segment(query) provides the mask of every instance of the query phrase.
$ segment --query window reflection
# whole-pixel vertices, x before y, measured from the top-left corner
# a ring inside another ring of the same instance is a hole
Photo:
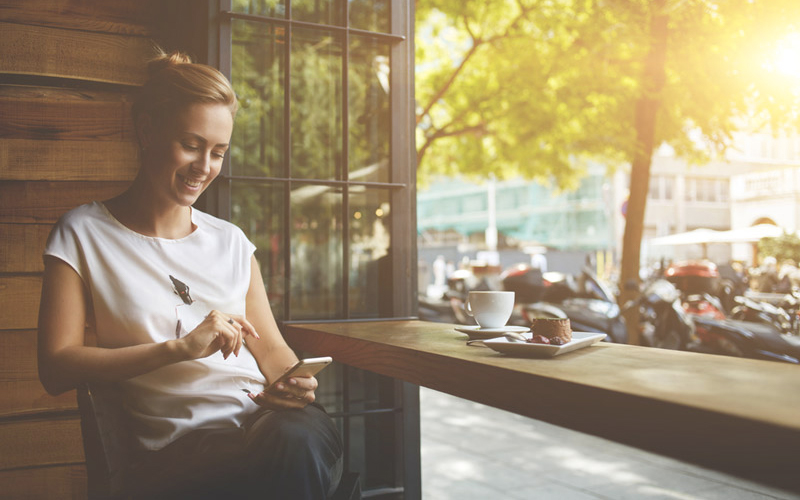
[[[342,238],[343,230],[341,217],[342,195],[341,189],[334,187],[307,184],[293,189],[290,196],[291,204],[291,319],[331,319],[343,316],[342,250]]]
[[[232,181],[231,196],[231,221],[241,228],[257,248],[255,254],[259,263],[273,313],[278,320],[284,319],[285,289],[285,264],[284,245],[286,230],[283,223],[284,203],[283,186],[257,185],[249,185],[243,181]]]
[[[350,188],[349,201],[350,226],[349,295],[349,307],[351,318],[376,317],[388,317],[392,315],[392,298],[390,242],[390,213],[389,192],[385,190],[368,189],[358,186]]]
[[[252,15],[259,15],[273,17],[285,17],[286,7],[286,0],[233,0],[232,7],[233,11]]]
[[[390,0],[349,0],[350,27],[363,30],[383,32],[387,33],[390,32],[391,23]]]
[[[350,180],[361,181],[388,182],[390,169],[389,160],[391,131],[390,108],[390,72],[389,59],[390,49],[388,45],[369,38],[353,35],[351,39],[349,67],[349,160],[350,164],[349,175]]]
[[[329,31],[315,31],[296,28],[292,31],[291,70],[291,175],[296,178],[342,179],[342,48],[341,37]]]
[[[231,146],[232,170],[235,175],[256,176],[283,176],[284,166],[284,78],[285,28],[281,26],[234,20],[232,24],[233,32],[232,61],[233,66],[232,77],[233,86],[240,101],[240,109],[237,115]]]
[[[344,26],[343,17],[344,7],[343,0],[292,0],[291,4],[292,6],[291,18],[300,21],[340,26]]]
[[[395,423],[397,416],[391,413],[380,413],[367,415],[357,415],[350,418],[348,429],[350,438],[348,463],[345,468],[360,473],[360,480],[371,488],[390,487],[395,486],[397,480],[394,469],[397,465],[393,454],[387,452],[398,438],[398,429]]]

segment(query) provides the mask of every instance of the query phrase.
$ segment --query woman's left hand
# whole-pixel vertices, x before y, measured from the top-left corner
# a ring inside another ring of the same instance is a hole
[[[257,404],[261,406],[269,407],[277,409],[298,408],[303,408],[310,403],[314,402],[316,398],[315,393],[318,383],[316,377],[305,377],[295,376],[290,378],[285,382],[278,383],[274,388],[269,391],[263,391],[258,394],[249,394],[250,398]]]

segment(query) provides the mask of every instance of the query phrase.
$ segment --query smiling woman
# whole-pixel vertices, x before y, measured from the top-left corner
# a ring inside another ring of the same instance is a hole
[[[134,206],[129,197],[143,190],[152,192],[154,196],[149,205],[152,209],[173,203],[178,207],[187,207],[195,203],[199,196],[219,174],[224,156],[228,148],[233,126],[233,118],[225,104],[191,104],[177,111],[171,119],[159,123],[146,117],[139,118],[137,130],[142,148],[142,167],[132,188],[124,195],[110,202],[110,210],[127,219],[131,223],[135,223],[136,214],[125,214],[125,208]],[[173,237],[187,236],[193,229],[185,225],[178,230],[186,234],[171,235]],[[147,234],[157,232],[156,228],[140,228]]]
[[[284,341],[272,315],[251,242],[237,226],[191,207],[219,173],[231,138],[238,101],[228,81],[218,70],[192,62],[182,54],[158,54],[149,67],[149,78],[138,95],[132,112],[140,149],[138,174],[128,190],[110,200],[82,205],[65,214],[51,232],[44,253],[45,266],[39,321],[39,374],[46,391],[57,395],[87,381],[111,383],[123,396],[137,448],[130,471],[130,493],[137,498],[187,497],[240,498],[255,494],[285,498],[323,498],[336,488],[341,474],[342,447],[333,422],[315,401],[316,378],[298,374],[268,393],[264,388],[297,362],[297,357]],[[85,324],[95,329],[97,346],[85,346]]]

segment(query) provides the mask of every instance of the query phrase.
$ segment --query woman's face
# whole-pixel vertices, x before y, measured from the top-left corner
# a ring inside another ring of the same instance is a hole
[[[233,119],[227,106],[220,104],[193,104],[178,112],[173,119],[160,126],[146,126],[143,168],[146,178],[157,197],[185,206],[192,205],[219,173],[224,155],[228,149],[233,126]]]

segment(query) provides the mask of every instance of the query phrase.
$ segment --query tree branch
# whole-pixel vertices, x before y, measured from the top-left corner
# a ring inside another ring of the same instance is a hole
[[[486,39],[475,36],[470,29],[466,17],[464,19],[465,28],[472,40],[472,45],[460,63],[456,68],[442,87],[432,97],[421,113],[416,116],[416,124],[419,125],[423,118],[429,115],[431,109],[444,95],[451,87],[453,83],[466,66],[467,62],[477,51],[479,47],[485,44],[490,44],[510,36],[510,31],[523,20],[534,7],[524,7],[519,0],[517,3],[520,9],[520,12],[511,23],[509,23],[503,33]]]
[[[426,151],[431,145],[435,141],[442,138],[450,137],[472,133],[479,132],[484,136],[487,132],[486,123],[479,123],[479,124],[468,126],[453,130],[445,130],[446,127],[437,130],[432,134],[426,135],[426,140],[419,149],[417,153],[417,165],[419,165]]]
[[[431,109],[442,96],[449,90],[456,78],[461,72],[470,58],[474,55],[480,45],[476,44],[476,40],[473,38],[473,45],[466,54],[459,65],[450,76],[447,81],[436,93],[430,100],[424,109],[416,118],[416,124],[418,125],[424,117],[428,115]]]

